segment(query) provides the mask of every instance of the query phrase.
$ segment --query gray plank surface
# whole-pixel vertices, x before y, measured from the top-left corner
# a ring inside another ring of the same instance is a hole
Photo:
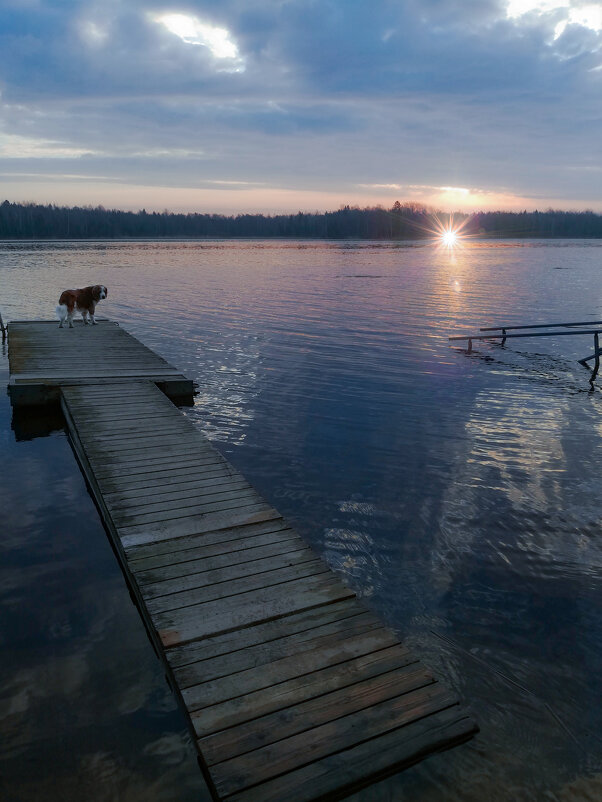
[[[138,389],[130,380],[145,379],[161,382],[169,395],[175,398],[192,397],[193,388],[192,383],[164,359],[112,321],[101,320],[95,325],[85,325],[77,319],[73,329],[58,329],[58,322],[45,321],[33,322],[14,321],[9,324],[9,358],[10,374],[9,389],[13,405],[33,405],[59,399],[58,388],[66,384],[77,383],[92,389],[91,384],[101,387],[119,380],[129,382],[123,389],[124,397],[134,397]],[[108,402],[110,395],[105,389],[100,392]]]

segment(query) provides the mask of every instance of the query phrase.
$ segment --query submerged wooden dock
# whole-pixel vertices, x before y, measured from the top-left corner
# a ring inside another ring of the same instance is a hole
[[[59,330],[55,323],[9,323],[10,392],[14,405],[60,400],[75,451],[152,640],[165,663],[171,685],[186,712],[203,771],[215,799],[254,802],[337,799],[437,752],[468,740],[477,727],[459,705],[457,697],[436,681],[403,644],[368,611],[290,526],[221,455],[165,395],[181,397],[193,388],[181,374],[113,323]]]

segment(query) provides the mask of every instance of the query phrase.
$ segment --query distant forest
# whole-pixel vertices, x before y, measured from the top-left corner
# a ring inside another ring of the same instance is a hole
[[[338,211],[273,215],[243,214],[228,216],[216,214],[157,212],[108,210],[101,206],[67,207],[29,203],[11,203],[7,200],[0,204],[0,239],[85,239],[108,238],[223,238],[276,237],[344,239],[416,239],[433,237],[436,219],[443,225],[448,225],[449,216],[412,202],[396,202],[391,209],[343,206]],[[574,212],[548,210],[529,212],[489,212],[453,215],[454,229],[461,225],[463,234],[515,238],[602,238],[602,215],[590,211]]]

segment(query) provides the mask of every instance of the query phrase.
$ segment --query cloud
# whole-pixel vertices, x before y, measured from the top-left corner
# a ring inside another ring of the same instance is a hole
[[[599,200],[598,181],[589,167],[600,163],[602,134],[599,110],[602,87],[602,36],[590,4],[561,0],[373,0],[247,0],[197,1],[87,0],[59,4],[39,0],[36,5],[5,2],[0,12],[0,171],[36,174],[102,176],[133,186],[205,188],[215,181],[270,186],[280,191],[353,192],[365,184],[385,192],[396,187],[473,187],[505,196],[544,196],[576,201]]]
[[[225,61],[226,65],[216,67],[228,71],[239,72],[244,71],[244,62],[240,57],[237,45],[232,41],[230,33],[227,29],[214,26],[202,21],[193,15],[175,14],[169,14],[151,15],[151,20],[163,25],[172,33],[181,39],[184,43],[195,46],[207,47],[214,58],[221,61]]]

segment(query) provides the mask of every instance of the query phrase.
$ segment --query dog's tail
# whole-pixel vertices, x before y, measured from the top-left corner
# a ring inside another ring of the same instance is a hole
[[[68,308],[66,304],[60,304],[56,306],[56,315],[62,324],[67,318],[68,314]]]

